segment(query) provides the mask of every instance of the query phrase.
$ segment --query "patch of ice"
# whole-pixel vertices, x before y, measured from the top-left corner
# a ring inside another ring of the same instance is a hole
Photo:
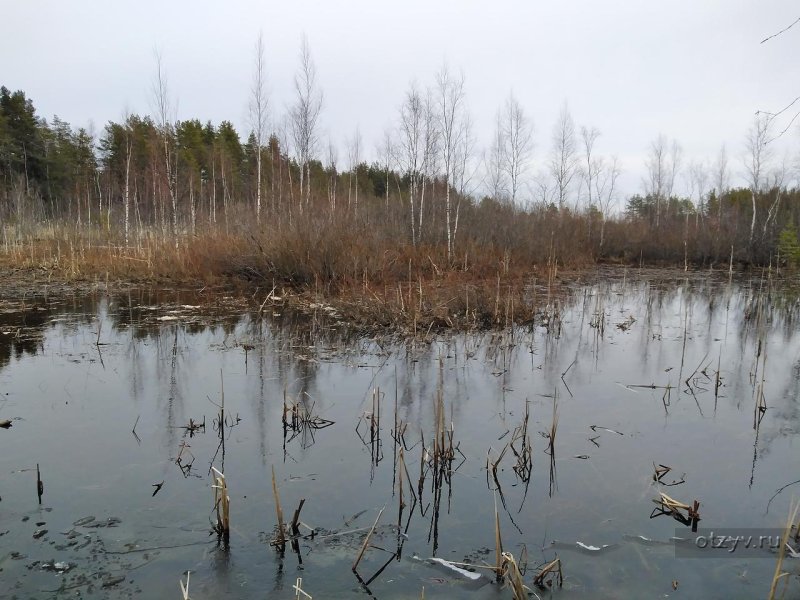
[[[429,561],[438,563],[458,573],[459,574],[472,580],[476,580],[480,578],[480,574],[469,571],[461,568],[450,562],[443,559],[437,557],[429,558]]]
[[[585,544],[581,541],[577,541],[576,544],[581,548],[591,551],[599,551],[603,549],[608,547],[608,545],[604,545],[601,547],[594,546]]]

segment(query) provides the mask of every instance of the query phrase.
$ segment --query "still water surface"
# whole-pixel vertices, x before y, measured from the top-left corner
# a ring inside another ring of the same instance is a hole
[[[562,558],[564,588],[536,590],[540,597],[593,598],[690,597],[694,598],[767,597],[776,555],[677,558],[675,536],[690,538],[692,530],[669,516],[651,517],[659,490],[682,502],[700,501],[701,528],[775,528],[783,526],[796,484],[771,499],[779,488],[799,478],[800,343],[797,296],[783,282],[627,272],[574,286],[548,325],[499,333],[447,335],[412,342],[353,336],[327,312],[294,318],[274,306],[266,317],[225,297],[202,307],[193,291],[105,290],[79,297],[4,298],[0,303],[0,418],[12,420],[12,428],[0,430],[0,576],[3,597],[105,597],[180,598],[178,579],[191,570],[191,598],[293,598],[296,578],[315,599],[368,596],[350,569],[380,508],[386,508],[358,571],[364,580],[389,563],[368,589],[376,598],[439,598],[511,598],[511,591],[491,583],[491,572],[474,581],[428,559],[494,564],[494,506],[498,506],[504,549],[528,566],[524,581],[530,586],[540,564]],[[457,451],[437,494],[428,465],[421,501],[414,503],[424,445],[432,449],[436,400],[440,393]],[[299,542],[300,556],[287,547],[283,557],[270,545],[276,522],[271,476],[274,467],[286,521],[304,498],[300,521],[316,531]],[[496,471],[502,497],[487,470],[487,455],[496,460],[524,419],[527,401],[532,462],[529,479],[514,472],[515,456],[507,449]],[[209,532],[214,513],[210,465],[226,474],[231,502],[231,530],[228,550]],[[286,432],[282,423],[284,397],[333,425]],[[399,497],[394,407],[405,430],[402,536],[397,531]],[[371,437],[368,421],[376,388],[381,399],[381,424]],[[555,397],[558,419],[552,475],[548,447]],[[673,467],[663,478],[666,487],[653,483],[653,463]],[[754,428],[755,406],[762,391],[768,409]],[[224,445],[220,444],[218,414],[224,388]],[[44,485],[41,506],[37,500],[36,465]],[[800,582],[794,576],[789,597],[800,597]],[[190,435],[189,420],[207,425]],[[787,560],[787,568],[798,573],[798,560]]]

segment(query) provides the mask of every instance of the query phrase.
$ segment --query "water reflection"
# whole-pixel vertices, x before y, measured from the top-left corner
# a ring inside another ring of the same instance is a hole
[[[188,568],[198,596],[254,597],[289,587],[302,569],[303,587],[316,598],[348,596],[357,588],[379,598],[418,596],[424,584],[426,597],[457,597],[473,580],[450,567],[469,562],[484,575],[475,597],[492,597],[496,521],[504,550],[518,561],[530,551],[532,566],[564,559],[564,593],[636,596],[680,568],[690,595],[735,594],[730,563],[719,563],[701,577],[707,563],[679,563],[660,546],[640,545],[638,538],[666,542],[675,531],[675,511],[656,507],[671,518],[650,519],[662,491],[703,518],[702,526],[779,525],[788,499],[779,493],[765,517],[766,503],[800,465],[791,445],[800,425],[800,341],[796,333],[799,305],[795,293],[768,275],[733,281],[704,274],[665,277],[629,272],[602,276],[572,287],[531,326],[481,334],[432,335],[414,341],[361,335],[323,314],[298,315],[273,306],[267,313],[231,298],[201,299],[186,291],[125,290],[118,293],[3,301],[0,317],[0,381],[9,394],[0,405],[1,418],[21,418],[1,434],[2,510],[10,524],[4,542],[31,560],[3,565],[27,594],[43,588],[40,571],[22,569],[57,542],[54,533],[34,541],[27,523],[46,522],[49,531],[84,531],[71,524],[88,515],[122,519],[102,554],[155,547],[154,557],[108,593],[174,598],[162,590]],[[229,543],[202,553],[213,520],[212,465],[227,476],[232,509]],[[290,533],[290,555],[267,550],[273,531],[271,471],[274,466],[284,505],[304,507]],[[42,511],[22,522],[36,500],[29,470],[40,462],[46,489]],[[90,556],[68,545],[62,555],[86,576]],[[653,465],[666,465],[684,477],[674,479],[653,477]],[[750,577],[771,578],[772,565],[763,560]],[[363,547],[363,555],[353,578],[351,568]],[[614,550],[612,561],[593,548]],[[643,561],[653,567],[643,572],[635,567]],[[528,586],[540,569],[526,573]],[[697,518],[686,513],[690,530]]]

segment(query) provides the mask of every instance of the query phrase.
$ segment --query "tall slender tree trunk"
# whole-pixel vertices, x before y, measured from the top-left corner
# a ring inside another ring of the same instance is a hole
[[[310,165],[310,161],[307,161],[306,164],[307,171],[306,176],[306,205],[308,208],[310,201],[310,192],[311,182]]]
[[[212,184],[211,207],[211,220],[214,226],[216,226],[216,195],[217,191],[216,172],[215,168],[216,166],[216,161],[212,156]]]
[[[300,168],[300,176],[299,180],[300,192],[300,200],[299,204],[301,214],[303,211],[303,200],[304,192],[305,170],[306,166],[304,161],[301,161]],[[291,170],[290,172],[290,190],[291,188]]]
[[[223,189],[223,209],[225,222],[226,234],[230,233],[229,232],[228,208],[229,192],[227,184],[227,180],[225,174],[225,168],[224,160],[221,160],[220,167],[221,165],[221,174]]]
[[[416,192],[415,187],[415,175],[411,173],[409,188],[409,203],[411,227],[412,246],[417,246],[416,226],[415,202],[414,198]]]
[[[447,250],[448,262],[451,261],[453,244],[452,243],[451,218],[451,197],[449,181],[449,177],[445,175],[444,182],[446,189],[446,218],[447,240]]]
[[[417,230],[417,238],[419,243],[422,243],[423,235],[423,220],[424,206],[426,183],[424,176],[423,175],[421,183],[421,190],[419,206],[418,212],[419,214],[419,224]]]
[[[260,223],[261,213],[261,201],[262,183],[261,179],[262,169],[262,164],[261,149],[260,144],[257,143],[257,204],[256,209],[257,223],[261,224]]]
[[[196,210],[194,193],[193,182],[193,177],[190,177],[189,185],[190,213],[191,223],[191,227],[192,235],[195,235],[196,231]]]
[[[274,216],[275,210],[275,169],[274,148],[273,144],[270,144],[270,200],[271,210]]]

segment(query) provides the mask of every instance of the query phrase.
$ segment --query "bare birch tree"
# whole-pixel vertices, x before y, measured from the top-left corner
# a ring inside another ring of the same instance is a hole
[[[662,204],[668,202],[672,195],[676,178],[680,169],[681,159],[681,147],[674,139],[670,147],[668,139],[664,134],[660,134],[651,144],[646,161],[648,176],[644,183],[646,192],[655,202],[655,225],[657,229],[660,225]]]
[[[706,213],[706,192],[708,184],[708,170],[704,162],[700,160],[693,160],[689,162],[688,171],[688,177],[690,181],[691,196],[693,201],[696,199],[696,205],[695,218],[696,222],[704,218]]]
[[[745,138],[745,153],[743,160],[751,196],[752,210],[752,215],[749,241],[752,249],[757,218],[757,197],[763,190],[769,163],[771,159],[771,149],[768,145],[769,137],[769,118],[763,114],[757,114]]]
[[[335,212],[336,204],[336,197],[338,177],[337,167],[338,155],[337,149],[333,141],[329,140],[328,144],[327,163],[327,168],[329,172],[328,185],[328,196],[331,213]]]
[[[428,90],[425,97],[424,118],[423,156],[420,183],[421,188],[420,192],[419,217],[417,232],[417,238],[422,242],[425,211],[425,194],[428,181],[431,188],[431,195],[435,184],[435,177],[439,169],[438,161],[440,144],[440,134],[438,123],[435,100],[431,91]]]
[[[268,115],[268,98],[266,88],[266,79],[264,57],[263,32],[260,32],[256,42],[255,49],[254,69],[249,110],[251,127],[253,132],[256,144],[255,150],[256,154],[256,213],[257,223],[260,223],[262,199],[262,150],[267,129]]]
[[[604,244],[605,239],[604,235],[606,222],[611,212],[611,207],[615,199],[617,188],[617,180],[621,172],[619,162],[616,156],[612,156],[609,163],[607,165],[602,157],[591,159],[595,169],[594,186],[594,194],[601,216],[600,248],[602,249]]]
[[[157,49],[155,53],[156,67],[156,74],[153,84],[153,98],[156,122],[163,145],[163,157],[168,190],[170,196],[172,211],[172,231],[177,248],[178,242],[178,202],[176,181],[177,177],[173,163],[174,153],[173,148],[174,128],[173,124],[174,114],[174,108],[169,94],[168,83],[163,67],[162,56]]]
[[[723,143],[718,153],[713,168],[713,173],[715,189],[715,193],[717,201],[717,226],[719,227],[721,223],[722,215],[723,196],[727,191],[729,187],[730,172],[729,171],[729,161],[726,147]]]
[[[484,167],[486,174],[486,184],[489,196],[498,201],[505,200],[506,188],[505,173],[503,167],[503,163],[505,142],[503,132],[503,119],[502,110],[498,109],[495,118],[495,127],[493,132],[492,141],[487,152],[484,153]]]
[[[305,204],[308,205],[310,198],[310,162],[316,149],[318,140],[317,125],[323,102],[323,95],[316,82],[316,68],[311,55],[307,38],[304,34],[301,42],[300,61],[300,67],[294,78],[294,84],[296,96],[295,103],[290,110],[292,135],[300,169],[300,189],[302,198],[304,181],[306,186],[305,193]]]
[[[360,131],[357,126],[354,133],[347,143],[347,152],[349,173],[348,182],[348,210],[351,206],[351,201],[354,197],[354,210],[357,215],[358,209],[358,167],[361,161],[361,147],[362,139]]]
[[[593,198],[593,189],[599,175],[599,171],[603,162],[594,156],[594,146],[601,132],[596,128],[583,126],[581,129],[581,139],[585,163],[583,171],[583,176],[587,187],[588,205],[592,206],[595,200]]]
[[[294,151],[292,147],[293,120],[291,112],[284,115],[279,124],[276,134],[279,146],[279,193],[278,203],[281,208],[283,201],[283,169],[285,164],[288,177],[288,183],[290,210],[285,212],[291,215],[291,208],[294,204],[294,191],[292,179],[292,172],[289,163],[289,158]],[[300,203],[302,207],[302,195],[301,193]]]
[[[381,143],[379,144],[378,153],[385,172],[385,208],[387,216],[389,211],[389,197],[390,177],[391,163],[393,158],[394,150],[391,127],[387,127],[384,131]]]
[[[682,148],[675,139],[670,146],[669,159],[669,168],[667,183],[667,189],[666,191],[668,200],[673,196],[675,185],[682,166]]]
[[[563,210],[569,198],[570,188],[578,169],[578,161],[577,146],[575,138],[575,126],[566,102],[560,112],[558,120],[553,131],[550,164],[550,172],[555,184],[555,193],[559,211]]]
[[[503,164],[503,170],[508,177],[511,204],[516,203],[519,190],[528,167],[533,147],[532,139],[533,135],[533,128],[532,124],[526,115],[521,105],[512,93],[508,97],[503,108],[502,124],[503,150],[502,154]]]
[[[423,100],[417,89],[416,84],[412,83],[400,108],[399,126],[398,158],[401,171],[408,177],[409,182],[408,189],[410,216],[412,246],[417,244],[415,207],[420,180],[423,176],[422,167],[424,156],[424,126],[425,110]]]
[[[460,142],[456,149],[453,173],[453,186],[457,191],[456,207],[453,228],[452,242],[454,247],[457,235],[460,215],[460,211],[462,200],[472,193],[475,169],[472,163],[474,152],[475,142],[473,122],[469,113],[465,111],[461,120],[460,126],[462,130],[458,137]]]
[[[646,166],[648,174],[648,178],[645,182],[645,186],[646,194],[652,197],[655,202],[655,224],[657,228],[660,223],[661,205],[664,195],[664,190],[666,186],[667,170],[667,139],[665,135],[659,133],[659,136],[651,143],[646,161]]]
[[[448,68],[446,64],[436,76],[438,104],[438,127],[441,138],[440,148],[442,163],[442,177],[445,188],[445,213],[448,260],[452,260],[453,252],[454,220],[451,189],[453,182],[454,171],[457,165],[457,157],[458,149],[462,141],[461,137],[464,133],[463,118],[465,95],[463,73],[456,77],[450,73]]]
[[[768,208],[762,231],[762,241],[766,240],[770,224],[774,223],[781,203],[785,183],[789,169],[788,162],[788,158],[785,153],[781,161],[769,174],[766,188],[775,193],[775,198]]]
[[[132,148],[132,141],[133,135],[130,116],[126,110],[124,117],[125,147],[125,176],[123,194],[124,224],[125,246],[129,246],[129,240],[130,220],[129,216],[130,210],[130,179]]]

